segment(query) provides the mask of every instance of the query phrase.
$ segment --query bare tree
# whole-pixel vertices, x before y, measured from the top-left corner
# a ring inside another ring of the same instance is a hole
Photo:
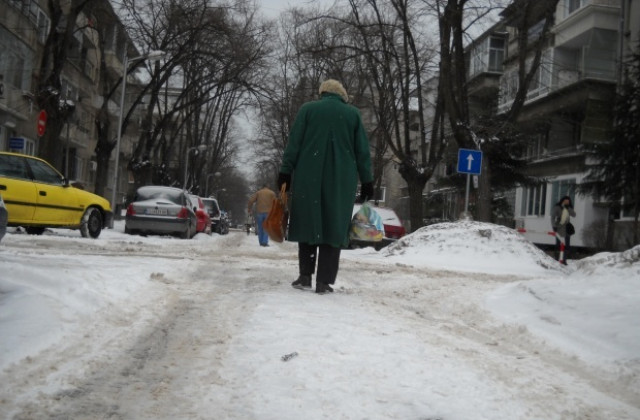
[[[51,30],[46,38],[37,75],[35,100],[39,107],[47,113],[47,128],[39,144],[39,155],[53,164],[56,168],[61,168],[63,155],[59,152],[62,148],[60,137],[62,129],[69,119],[74,109],[74,104],[68,101],[61,92],[62,85],[61,76],[68,59],[69,48],[74,38],[75,31],[83,29],[78,27],[78,18],[82,12],[96,4],[99,0],[74,0],[68,1],[48,0],[51,23]]]
[[[383,141],[391,152],[394,160],[399,163],[399,173],[407,184],[409,195],[409,211],[412,229],[422,227],[423,202],[422,193],[427,182],[431,177],[445,150],[446,140],[437,125],[429,132],[425,118],[426,108],[433,105],[436,112],[435,121],[441,121],[442,106],[432,103],[425,81],[434,72],[435,46],[430,44],[430,36],[419,31],[429,18],[427,10],[417,7],[417,3],[406,0],[393,0],[386,2],[371,0],[349,0],[351,14],[343,20],[353,28],[354,38],[350,47],[353,52],[364,57],[360,74],[367,81],[372,110],[376,118],[375,134],[374,139]]]
[[[302,10],[294,8],[281,16],[279,24],[272,27],[273,50],[280,52],[272,60],[272,66],[268,76],[262,79],[262,94],[255,97],[259,118],[258,135],[254,142],[255,166],[259,183],[271,184],[276,179],[288,139],[289,132],[297,111],[302,104],[317,97],[316,90],[319,84],[329,71],[325,56],[311,52],[306,55],[303,51],[310,45],[316,45],[317,38],[325,38],[325,29]]]
[[[458,147],[476,149],[491,149],[496,139],[509,140],[505,134],[517,124],[531,81],[538,70],[543,52],[554,21],[554,14],[559,0],[515,0],[505,13],[506,17],[517,33],[518,68],[518,85],[514,100],[509,110],[499,117],[495,115],[490,123],[484,122],[477,124],[479,120],[472,115],[469,104],[469,96],[464,52],[468,21],[473,20],[486,12],[479,12],[473,1],[466,0],[441,0],[436,3],[440,32],[440,84],[439,93],[448,117],[450,129]],[[490,154],[482,161],[482,175],[480,179],[477,210],[477,219],[490,222],[492,211],[492,161],[496,161]],[[529,30],[537,22],[542,22],[542,28],[537,34],[532,36]],[[502,147],[493,148],[496,152],[506,150]]]
[[[142,4],[126,0],[123,5],[129,13],[126,22],[132,37],[144,43],[148,49],[166,51],[170,58],[151,68],[140,137],[129,160],[129,167],[135,176],[136,185],[154,182],[182,184],[181,173],[186,159],[190,159],[189,167],[195,169],[192,174],[205,167],[207,172],[221,166],[233,147],[227,145],[233,115],[237,113],[247,93],[252,91],[263,58],[265,54],[264,28],[254,23],[254,10],[241,1],[229,5],[211,6],[209,2],[202,0],[183,2],[166,1],[162,2],[148,1]],[[186,156],[190,148],[202,144],[208,145],[206,153]],[[133,107],[125,117],[123,131],[133,114]],[[141,91],[139,99],[146,93]]]

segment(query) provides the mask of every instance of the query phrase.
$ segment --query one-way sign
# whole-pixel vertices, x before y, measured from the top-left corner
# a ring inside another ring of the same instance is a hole
[[[466,149],[459,149],[458,160],[457,173],[464,173],[478,175],[481,173],[482,156],[482,152],[478,150]]]

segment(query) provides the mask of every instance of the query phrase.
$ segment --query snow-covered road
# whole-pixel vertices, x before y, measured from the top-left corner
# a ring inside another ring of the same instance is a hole
[[[15,419],[361,419],[526,420],[539,419],[640,419],[640,405],[637,364],[615,371],[597,366],[558,348],[530,332],[526,326],[496,318],[487,306],[487,295],[502,286],[529,279],[511,274],[461,272],[381,261],[378,253],[362,250],[344,251],[335,294],[321,296],[289,287],[297,272],[296,245],[286,243],[261,249],[254,237],[236,231],[224,237],[199,235],[193,240],[133,237],[117,232],[105,232],[100,240],[92,241],[65,234],[36,237],[9,233],[0,249],[0,265],[14,276],[41,270],[42,277],[56,276],[55,292],[43,280],[31,288],[46,289],[42,304],[61,322],[48,326],[58,330],[24,354],[4,353],[12,359],[0,360],[0,418]],[[0,306],[17,294],[0,288]],[[0,308],[0,325],[12,315]],[[296,357],[284,362],[281,356],[294,353]],[[17,319],[26,324],[43,320]],[[68,298],[83,301],[69,305]],[[15,339],[34,340],[26,335]]]

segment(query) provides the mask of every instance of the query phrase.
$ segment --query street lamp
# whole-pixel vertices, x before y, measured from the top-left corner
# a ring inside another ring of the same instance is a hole
[[[207,175],[205,187],[205,196],[208,196],[208,192],[209,180],[210,177],[214,176],[218,178],[222,175],[221,174],[220,172],[214,172],[216,173],[211,173]]]
[[[186,152],[185,161],[185,167],[184,178],[183,189],[187,189],[188,166],[190,152],[196,150],[200,152],[201,152],[207,149],[207,145],[201,144],[202,145],[191,147],[189,147]]]
[[[118,185],[119,165],[120,146],[121,142],[125,95],[126,85],[126,79],[129,63],[141,60],[157,61],[163,58],[166,54],[162,51],[151,51],[147,54],[129,59],[125,48],[123,64],[122,83],[120,100],[119,117],[116,146],[115,151],[116,149],[114,172],[114,182],[112,192],[111,206],[115,217],[116,208],[116,201]],[[111,229],[113,226],[114,216],[111,220]]]

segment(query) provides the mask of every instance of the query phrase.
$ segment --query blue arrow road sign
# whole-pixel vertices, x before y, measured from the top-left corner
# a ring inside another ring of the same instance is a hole
[[[482,152],[478,150],[466,149],[459,149],[458,160],[457,173],[464,173],[478,175],[481,173],[482,156]]]

